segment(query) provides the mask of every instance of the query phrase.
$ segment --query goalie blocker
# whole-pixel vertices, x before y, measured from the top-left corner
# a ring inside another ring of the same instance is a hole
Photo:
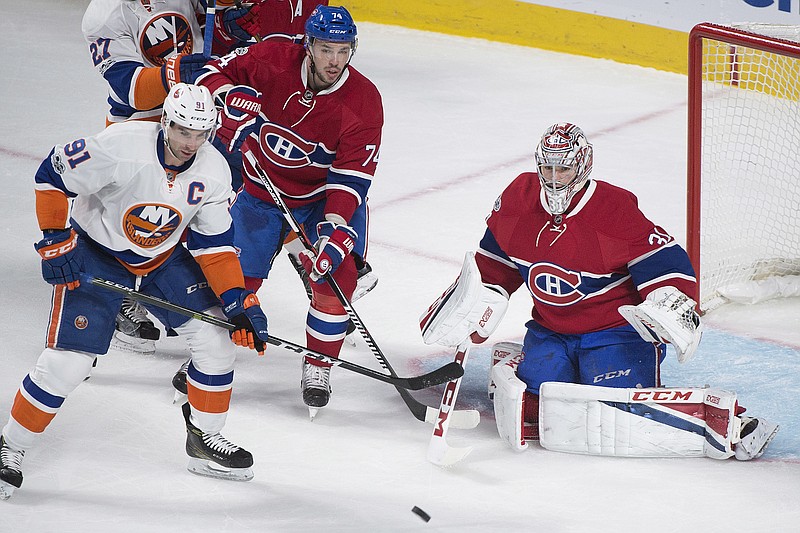
[[[546,450],[591,455],[627,457],[707,457],[718,459],[734,457],[739,460],[748,460],[760,457],[779,429],[778,425],[756,418],[736,416],[740,410],[735,393],[719,389],[705,388],[612,388],[568,383],[546,382],[540,387],[539,404],[539,442]],[[520,357],[511,355],[493,368],[493,375],[496,385],[494,402],[497,427],[501,438],[515,450],[521,451],[527,448],[523,422],[524,404],[526,399],[524,383],[515,376],[514,369]]]
[[[427,344],[438,344],[446,346],[457,346],[469,337],[476,344],[484,342],[498,326],[507,309],[509,296],[501,287],[483,284],[473,252],[467,252],[458,278],[423,314],[420,319],[423,341]]]

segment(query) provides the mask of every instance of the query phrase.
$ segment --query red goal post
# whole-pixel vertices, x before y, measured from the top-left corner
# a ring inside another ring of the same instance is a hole
[[[784,276],[783,280],[794,280],[800,288],[800,198],[800,41],[800,27],[756,24],[733,27],[705,23],[694,26],[689,36],[688,111],[687,249],[698,276],[700,310],[709,311],[728,301],[755,302],[765,298],[765,291],[774,291],[775,276]]]

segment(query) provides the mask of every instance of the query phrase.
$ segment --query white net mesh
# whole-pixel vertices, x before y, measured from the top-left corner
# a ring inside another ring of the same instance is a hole
[[[800,273],[800,108],[800,60],[776,51],[767,51],[707,38],[703,42],[702,78],[700,248],[700,307],[709,310],[727,301],[720,295],[732,287],[773,276]],[[746,30],[763,34],[776,31],[785,38],[800,39],[800,27],[749,25]]]

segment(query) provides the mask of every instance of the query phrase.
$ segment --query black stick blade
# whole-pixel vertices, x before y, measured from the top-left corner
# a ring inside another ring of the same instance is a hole
[[[407,389],[414,390],[418,390],[431,387],[437,385],[462,377],[464,373],[464,368],[458,363],[454,361],[423,375],[407,378]]]

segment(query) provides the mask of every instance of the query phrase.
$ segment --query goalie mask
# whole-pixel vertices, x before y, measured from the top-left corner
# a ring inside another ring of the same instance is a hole
[[[537,171],[551,214],[563,214],[568,208],[573,197],[581,188],[587,179],[592,169],[593,155],[592,146],[581,129],[573,124],[567,123],[560,123],[552,126],[545,132],[536,148]]]

